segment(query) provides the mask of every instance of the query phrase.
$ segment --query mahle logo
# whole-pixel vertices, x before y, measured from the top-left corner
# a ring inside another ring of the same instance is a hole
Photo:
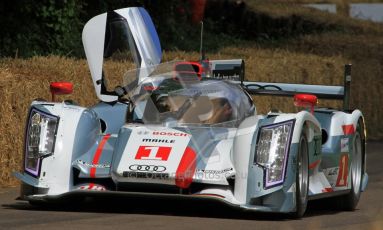
[[[143,142],[147,142],[162,143],[175,143],[175,140],[161,139],[156,139],[146,138],[141,141]]]

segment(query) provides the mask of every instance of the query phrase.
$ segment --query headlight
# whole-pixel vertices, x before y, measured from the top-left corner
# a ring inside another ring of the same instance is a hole
[[[265,187],[268,188],[283,183],[285,175],[285,172],[289,149],[289,145],[291,140],[292,132],[295,120],[291,120],[286,122],[264,126],[260,128],[257,146],[256,150],[256,154],[255,163],[264,167],[265,171]]]
[[[34,176],[39,176],[39,171],[41,158],[45,157],[53,153],[58,123],[58,117],[41,111],[36,109],[37,108],[32,108],[30,112],[27,126],[25,142],[25,170]]]

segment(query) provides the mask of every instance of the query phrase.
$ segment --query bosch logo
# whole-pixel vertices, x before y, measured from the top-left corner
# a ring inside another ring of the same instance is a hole
[[[181,137],[186,136],[184,137],[188,136],[188,134],[179,132],[165,132],[155,131],[151,134],[155,135],[168,136],[177,136]]]
[[[147,165],[138,165],[134,164],[136,165],[131,165],[130,164],[129,169],[133,171],[144,172],[164,172],[166,169],[167,168],[163,166]]]

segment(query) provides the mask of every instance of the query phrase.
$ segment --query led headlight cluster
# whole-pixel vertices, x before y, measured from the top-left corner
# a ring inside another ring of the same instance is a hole
[[[41,111],[36,109],[37,108],[32,108],[30,112],[27,126],[25,142],[25,170],[34,176],[38,176],[39,174],[40,163],[42,158],[49,155],[53,153],[54,149],[56,134],[58,123],[58,117]]]
[[[264,167],[265,171],[265,186],[266,188],[277,185],[283,183],[285,175],[285,172],[292,132],[294,124],[294,119],[286,122],[264,126],[260,128],[257,146],[256,151],[255,163]]]

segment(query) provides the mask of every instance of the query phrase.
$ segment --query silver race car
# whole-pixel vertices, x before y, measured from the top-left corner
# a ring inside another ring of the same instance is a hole
[[[343,209],[353,210],[367,184],[365,141],[366,137],[363,115],[359,110],[349,110],[350,66],[346,66],[345,86],[325,86],[256,82],[244,81],[244,60],[227,60],[175,61],[161,64],[162,51],[157,33],[150,17],[143,8],[126,8],[95,16],[85,26],[83,32],[83,42],[96,93],[101,102],[89,108],[78,106],[68,101],[61,102],[33,101],[30,108],[26,129],[23,172],[14,174],[21,182],[21,199],[37,204],[73,197],[104,196],[121,196],[172,197],[191,199],[214,199],[239,208],[256,211],[290,213],[297,217],[303,216],[309,200],[334,197]],[[296,113],[270,112],[266,114],[257,114],[256,107],[250,95],[294,96],[295,105],[308,108]],[[344,100],[343,111],[315,107],[318,98]],[[72,84],[65,82],[51,83],[52,95],[72,93]],[[116,87],[111,88],[106,84],[113,82]],[[125,61],[128,56],[133,62]]]

